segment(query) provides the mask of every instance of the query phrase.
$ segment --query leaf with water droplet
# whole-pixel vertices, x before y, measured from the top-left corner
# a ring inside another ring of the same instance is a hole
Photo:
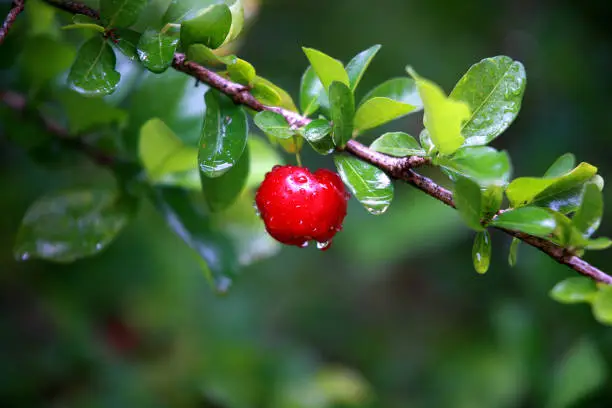
[[[352,137],[354,125],[355,108],[354,103],[354,97],[348,86],[340,82],[334,81],[329,88],[330,113],[332,122],[332,138],[337,147],[343,147]]]
[[[255,124],[265,133],[271,136],[281,139],[287,139],[292,137],[295,132],[291,129],[289,124],[282,114],[270,111],[263,111],[256,114],[254,118]]]
[[[471,113],[469,117],[461,126],[461,133],[466,138],[465,145],[484,145],[497,137],[507,129],[519,113],[526,84],[526,73],[522,64],[504,55],[484,59],[471,67],[456,85],[450,95],[453,99],[464,102],[469,106]]]
[[[302,131],[304,138],[307,140],[314,150],[321,154],[326,155],[331,153],[336,149],[330,134],[332,128],[328,120],[324,119],[317,119],[310,122]]]
[[[557,226],[557,222],[555,216],[545,209],[536,207],[523,207],[506,211],[492,219],[490,225],[510,230],[523,232],[532,235],[546,238],[554,231]]]
[[[216,212],[226,209],[237,200],[245,186],[249,175],[250,161],[249,149],[247,147],[236,164],[228,171],[219,177],[211,178],[201,174],[201,184],[205,199],[211,211]]]
[[[199,146],[198,160],[202,174],[207,177],[218,177],[222,175],[234,166],[241,156],[247,143],[248,129],[246,114],[242,108],[217,91],[211,89],[205,95],[206,108]]]
[[[587,238],[591,236],[599,227],[603,214],[603,205],[604,205],[602,192],[599,189],[594,183],[588,183],[585,187],[580,206],[572,219],[572,224]]]
[[[227,71],[231,79],[236,82],[245,85],[251,85],[253,80],[256,76],[256,70],[251,64],[246,61],[239,58],[234,58],[231,62],[227,64]]]
[[[132,216],[135,208],[131,198],[119,196],[116,191],[101,189],[85,189],[57,192],[40,198],[30,206],[23,219],[17,236],[14,252],[16,259],[25,259],[36,258],[58,262],[68,262],[94,255],[106,248],[126,225]]]
[[[138,43],[138,56],[144,67],[155,73],[162,73],[171,65],[179,39],[178,34],[171,32],[162,32],[152,29],[147,29],[142,35]]]
[[[597,287],[594,281],[585,277],[571,277],[556,284],[549,293],[550,297],[560,303],[569,303],[590,302],[594,300],[597,294]]]
[[[477,233],[475,237],[472,252],[473,263],[475,269],[479,274],[483,274],[487,272],[489,268],[491,255],[491,243],[490,236],[487,230]]]
[[[378,215],[384,213],[389,206],[393,198],[394,192],[394,187],[388,175],[378,168],[370,164],[353,157],[341,155],[337,155],[333,158],[341,178],[355,197],[371,214]]]
[[[90,96],[102,96],[112,94],[118,85],[120,78],[120,74],[115,69],[116,61],[116,57],[113,50],[104,38],[100,36],[95,36],[81,46],[68,76],[68,84],[74,90],[82,94]]]

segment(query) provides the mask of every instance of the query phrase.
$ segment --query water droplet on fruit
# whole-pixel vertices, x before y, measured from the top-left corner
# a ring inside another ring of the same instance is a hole
[[[306,176],[304,175],[296,175],[294,178],[295,182],[300,183],[302,184],[307,182],[308,180]]]
[[[327,250],[330,246],[332,242],[330,239],[329,241],[321,242],[317,242],[317,248],[322,251],[323,251]]]
[[[304,241],[300,246],[301,248],[305,248],[308,247],[309,243],[308,241]]]

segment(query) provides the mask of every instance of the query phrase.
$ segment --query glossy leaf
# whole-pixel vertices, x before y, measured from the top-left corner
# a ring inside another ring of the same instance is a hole
[[[138,44],[138,57],[145,68],[155,73],[162,73],[171,65],[177,46],[179,39],[177,34],[168,32],[164,33],[151,29],[147,29],[142,35]]]
[[[230,31],[232,22],[232,15],[229,7],[225,4],[215,4],[206,9],[204,12],[189,20],[183,21],[181,25],[180,35],[181,45],[185,48],[192,44],[202,44],[210,48],[215,49],[221,46],[224,42]]]
[[[210,90],[205,94],[206,111],[199,145],[198,160],[201,172],[207,177],[220,177],[237,163],[245,148],[247,142],[248,128],[246,115],[243,109],[216,91]]]
[[[383,97],[414,106],[418,109],[421,109],[423,105],[415,82],[413,79],[406,77],[399,77],[397,78],[393,78],[384,82],[373,89],[364,97],[360,103],[361,104],[370,99],[377,97]]]
[[[566,153],[558,158],[548,169],[545,173],[543,177],[550,178],[554,178],[559,177],[570,171],[575,168],[576,162],[575,156],[571,153]]]
[[[112,49],[104,39],[98,36],[95,36],[84,44],[80,48],[68,76],[68,84],[74,90],[82,94],[90,96],[101,96],[110,94],[114,92],[120,80],[120,74],[115,70],[116,58]]]
[[[491,241],[490,236],[487,230],[485,230],[476,234],[472,250],[472,256],[474,267],[477,273],[482,274],[486,273],[489,270],[492,249],[491,248]]]
[[[286,119],[282,115],[275,112],[267,111],[263,111],[256,114],[254,118],[255,124],[265,133],[277,138],[284,139],[292,137],[295,132],[290,127]]]
[[[317,75],[310,65],[304,73],[301,80],[300,89],[300,107],[304,116],[309,116],[316,112],[319,108],[319,95],[324,91],[323,86]]]
[[[585,277],[571,277],[560,282],[555,285],[550,292],[551,298],[561,303],[568,303],[591,302],[597,296],[597,287],[594,281]]]
[[[488,218],[494,215],[501,207],[503,199],[503,187],[494,185],[491,185],[481,190],[482,198],[482,209],[481,213],[483,217]]]
[[[603,214],[603,196],[596,184],[588,183],[585,188],[580,206],[572,219],[572,223],[585,237],[589,237],[596,231],[600,224]]]
[[[520,246],[520,242],[522,242],[517,238],[513,237],[511,243],[509,251],[508,259],[508,263],[510,267],[514,267],[516,265],[518,257],[518,250]]]
[[[123,28],[128,27],[135,23],[141,12],[147,4],[149,0],[100,0],[100,16],[103,21],[107,21],[107,27],[112,27]]]
[[[127,112],[109,104],[102,98],[94,98],[86,97],[76,92],[66,91],[58,93],[57,97],[63,108],[68,119],[68,128],[71,134],[77,135],[104,125],[117,124],[121,126],[126,123],[128,116]]]
[[[118,38],[110,43],[124,55],[133,61],[138,60],[138,52],[137,50],[141,35],[140,33],[133,30],[127,29],[122,29],[120,28],[115,30]]]
[[[227,70],[229,75],[232,80],[241,84],[246,85],[250,85],[256,76],[256,72],[254,67],[249,63],[239,58],[235,58],[232,62],[227,64]]]
[[[557,224],[554,216],[546,210],[538,207],[525,207],[507,211],[497,216],[491,221],[490,225],[510,230],[524,232],[528,234],[545,238],[555,230]]]
[[[274,104],[269,104],[276,106],[295,112],[299,111],[298,110],[292,98],[289,93],[277,85],[263,77],[256,76],[253,81],[253,88],[252,93],[256,91],[259,86],[265,86],[273,91],[278,98],[280,98],[278,103]]]
[[[333,82],[329,88],[329,97],[331,108],[331,116],[333,133],[332,134],[334,142],[338,147],[344,146],[352,137],[354,122],[355,109],[354,102],[354,98],[352,93],[348,86],[340,82]]]
[[[414,137],[404,132],[389,132],[382,135],[373,142],[369,147],[373,150],[393,156],[397,157],[416,156],[423,157],[427,156],[426,152],[421,147]]]
[[[231,64],[233,64],[236,60],[236,56],[233,55],[221,56],[215,54],[212,49],[209,48],[202,44],[193,44],[188,46],[186,55],[188,60],[196,62],[203,65]]]
[[[422,129],[421,133],[419,135],[419,140],[421,144],[422,148],[423,147],[427,153],[427,155],[431,155],[435,152],[436,148],[431,139],[427,130],[428,129]]]
[[[115,191],[102,189],[85,189],[54,193],[40,198],[28,208],[19,229],[14,250],[15,258],[23,260],[35,258],[58,262],[70,262],[99,253],[113,241],[130,219],[133,209],[130,205],[120,199]]]
[[[471,179],[482,186],[491,186],[489,185],[503,186],[507,184],[510,178],[512,170],[509,157],[506,152],[500,152],[488,146],[474,146],[460,148],[452,157],[443,157],[438,160],[438,164],[444,168],[463,176]]]
[[[231,26],[228,34],[225,40],[225,43],[228,43],[234,40],[239,36],[242,31],[244,24],[245,17],[244,16],[243,0],[234,0],[229,7],[231,13],[232,19]]]
[[[322,84],[325,91],[329,92],[330,87],[333,82],[339,82],[345,85],[350,92],[348,75],[343,66],[340,62],[325,54],[315,49],[302,47],[302,48],[312,67]]]
[[[252,95],[259,101],[264,105],[277,106],[281,103],[281,96],[274,87],[271,86],[267,81],[263,81],[260,77],[255,77],[253,83],[253,87],[251,91]]]
[[[237,163],[228,171],[219,177],[212,178],[201,174],[200,178],[205,199],[211,211],[216,212],[226,209],[235,202],[246,185],[249,173],[250,161],[248,148],[246,148]]]
[[[414,106],[383,97],[374,97],[364,102],[357,110],[354,120],[354,126],[359,132],[376,127],[403,116],[415,110]]]
[[[482,200],[480,187],[474,182],[466,178],[460,178],[454,183],[453,199],[456,205],[460,215],[466,224],[471,228],[477,231],[481,231],[484,229],[481,223],[481,214]]]
[[[370,164],[353,157],[341,155],[335,155],[334,160],[339,173],[343,181],[348,187],[352,194],[371,214],[378,215],[384,213],[391,203],[394,193],[393,185],[388,175],[376,167]]]
[[[599,237],[599,238],[587,240],[585,244],[584,245],[584,249],[591,250],[604,250],[609,248],[612,247],[612,241],[610,238],[604,237]]]
[[[356,55],[346,66],[346,71],[348,75],[349,79],[350,89],[354,92],[364,74],[371,62],[374,57],[380,49],[382,45],[375,45]]]
[[[506,130],[516,117],[520,109],[526,84],[526,73],[522,64],[505,56],[496,56],[498,57],[487,58],[473,65],[459,81],[449,96],[456,100],[465,102],[469,106],[471,114],[468,120],[461,126],[461,133],[466,138],[465,145],[483,145],[488,143]]]
[[[217,2],[217,0],[172,0],[165,13],[162,20],[165,23],[180,23],[183,21],[191,19],[195,17],[200,13]]]
[[[610,289],[610,286],[602,286],[597,294],[594,299],[592,305],[593,313],[595,317],[600,323],[608,325],[612,325],[612,289]]]
[[[545,206],[557,211],[564,209],[564,212],[569,211],[576,208],[582,195],[582,185],[594,176],[598,169],[587,163],[581,163],[571,171],[555,178],[544,178],[526,177],[518,178],[512,181],[507,188],[506,193],[511,205],[515,207],[526,205],[532,203],[539,206]]]
[[[219,293],[227,293],[238,268],[237,255],[231,240],[213,226],[209,217],[192,197],[185,190],[169,188],[159,188],[151,189],[150,195],[151,199],[166,221],[169,228],[177,235],[192,249],[206,275]]]
[[[303,132],[303,136],[309,141],[317,141],[323,138],[331,133],[332,128],[329,122],[325,119],[317,119],[312,121],[304,128]]]
[[[419,76],[414,70],[408,67],[408,71],[415,80],[420,97],[423,103],[425,113],[424,120],[424,124],[428,132],[430,137],[440,154],[445,155],[449,155],[455,152],[463,143],[465,139],[461,134],[461,127],[464,121],[470,118],[470,109],[466,103],[448,98],[439,86],[428,80]]]

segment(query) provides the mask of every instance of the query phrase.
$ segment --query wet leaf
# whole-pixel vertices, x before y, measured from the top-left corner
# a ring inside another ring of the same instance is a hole
[[[193,18],[182,22],[180,33],[181,46],[185,48],[192,44],[202,44],[210,48],[215,49],[222,45],[230,32],[232,21],[232,16],[230,8],[225,4],[215,4],[204,10],[205,11]]]
[[[570,303],[589,302],[593,301],[597,294],[597,287],[594,281],[585,277],[571,277],[560,282],[555,285],[550,292],[551,298],[560,303]]]
[[[523,232],[528,234],[545,238],[554,231],[557,225],[555,217],[548,211],[544,209],[536,207],[523,207],[516,209],[507,211],[497,216],[491,221],[490,225],[510,230]]]
[[[284,139],[291,138],[295,132],[290,127],[286,119],[280,114],[270,111],[263,111],[256,114],[254,118],[255,124],[265,133],[280,139]]]
[[[492,185],[481,190],[482,196],[482,210],[481,214],[486,218],[493,216],[501,207],[503,198],[503,187],[494,185]]]
[[[233,81],[237,82],[244,85],[250,85],[256,76],[256,72],[254,67],[249,63],[239,58],[235,58],[232,62],[227,64],[227,70],[230,77]]]
[[[213,90],[209,90],[205,96],[206,109],[199,147],[198,160],[201,172],[208,177],[218,177],[222,175],[236,164],[244,151],[247,142],[248,128],[246,115],[243,109],[224,96]]]
[[[304,116],[309,116],[316,112],[319,108],[319,96],[324,90],[321,82],[310,65],[304,73],[301,80],[300,91],[300,107]]]
[[[466,178],[460,178],[454,183],[453,199],[456,205],[460,215],[464,221],[468,226],[476,231],[481,231],[485,228],[481,224],[481,212],[482,200],[480,187],[474,182]]]
[[[571,153],[566,153],[558,158],[548,169],[545,173],[543,177],[550,178],[554,178],[559,177],[570,171],[575,167],[576,163],[575,156]]]
[[[116,58],[112,49],[102,37],[95,36],[84,44],[80,48],[68,76],[68,84],[74,90],[82,94],[90,96],[101,96],[110,94],[114,92],[120,80],[120,74],[115,70]]]
[[[211,212],[216,212],[224,210],[231,206],[238,198],[246,185],[249,174],[250,161],[248,147],[245,150],[236,164],[228,171],[219,177],[211,178],[202,174],[200,178],[205,199]]]
[[[423,106],[415,81],[413,79],[406,77],[398,77],[386,81],[374,88],[361,100],[360,105],[370,99],[377,97],[382,97],[391,99],[403,103],[411,105],[416,107],[416,110],[420,110]]]
[[[133,61],[138,59],[138,52],[137,50],[141,35],[140,33],[133,30],[120,28],[115,30],[117,37],[116,42],[111,42],[112,45],[117,49],[124,55]]]
[[[230,29],[225,41],[226,44],[234,40],[239,36],[242,31],[244,24],[245,17],[244,16],[244,10],[242,2],[244,0],[234,0],[229,3],[229,7],[232,17],[232,21]]]
[[[66,90],[56,95],[63,108],[68,118],[68,127],[71,134],[77,135],[104,125],[117,124],[121,126],[126,123],[129,114],[124,110],[113,106],[109,104],[102,98],[96,98],[86,97],[76,92]]]
[[[265,78],[258,76],[256,76],[253,81],[253,88],[251,92],[252,93],[256,92],[258,87],[264,86],[272,91],[279,100],[278,102],[270,105],[281,107],[290,111],[297,112],[298,110],[291,96],[283,89]]]
[[[430,137],[440,154],[445,155],[449,155],[455,152],[463,143],[465,139],[461,134],[461,127],[464,121],[469,119],[470,115],[470,109],[466,103],[448,98],[439,86],[432,82],[419,76],[414,70],[408,67],[408,72],[415,79],[418,91],[424,107],[424,124],[428,132]]]
[[[316,119],[309,123],[303,130],[303,136],[309,143],[314,150],[321,154],[326,155],[331,153],[336,149],[330,134],[332,129],[328,120],[324,119]]]
[[[253,83],[253,87],[251,93],[258,101],[265,105],[274,106],[278,106],[281,101],[281,96],[274,87],[270,86],[270,84],[265,81],[262,81],[260,77],[256,77]]]
[[[163,17],[163,23],[181,23],[182,21],[191,19],[197,16],[202,11],[216,3],[217,3],[217,0],[172,0]]]
[[[364,74],[372,60],[377,53],[380,49],[382,45],[375,45],[356,55],[346,66],[346,71],[349,78],[350,88],[354,92]]]
[[[22,221],[17,237],[14,252],[17,259],[25,260],[35,258],[58,262],[70,262],[99,253],[111,243],[128,222],[133,212],[133,207],[123,202],[115,191],[100,189],[84,189],[53,193],[38,199],[27,211]]]
[[[431,139],[427,130],[428,129],[423,129],[419,135],[419,140],[421,144],[427,153],[429,155],[431,155],[435,152],[436,148]]]
[[[128,27],[135,23],[141,12],[147,4],[149,0],[100,0],[100,16],[103,21],[107,21],[107,27],[114,27],[123,28]]]
[[[499,152],[493,148],[487,146],[461,147],[452,157],[442,157],[438,160],[438,164],[444,168],[467,178],[471,179],[482,186],[503,186],[507,184],[511,175],[512,169],[508,155],[505,151]]]
[[[510,246],[508,258],[508,263],[510,267],[514,267],[516,265],[518,257],[518,251],[520,244],[521,241],[517,238],[513,238]]]
[[[341,155],[335,155],[334,160],[340,176],[353,195],[371,214],[378,215],[385,212],[393,199],[394,191],[393,185],[388,175],[376,167],[370,164],[353,157]]]
[[[608,325],[612,325],[612,286],[606,285],[601,287],[599,291],[596,295],[593,301],[592,305],[593,313],[595,317],[600,323]]]
[[[415,156],[424,157],[427,155],[413,136],[403,132],[389,132],[382,135],[373,142],[369,147],[373,150],[393,156],[398,157]]]
[[[138,44],[138,56],[144,67],[155,73],[162,73],[171,65],[177,46],[179,39],[178,34],[169,32],[163,33],[153,29],[147,29],[142,35]]]
[[[585,188],[580,206],[572,219],[572,224],[586,237],[590,237],[599,227],[603,214],[603,196],[596,184],[588,183]]]
[[[482,274],[486,273],[489,269],[491,256],[491,241],[490,236],[487,230],[485,230],[476,234],[472,250],[472,255],[474,267],[477,273]]]
[[[334,81],[329,88],[329,97],[331,108],[331,116],[333,133],[332,134],[333,140],[337,147],[343,147],[352,137],[354,122],[355,109],[354,104],[354,98],[352,93],[348,86],[340,82]]]
[[[191,44],[187,49],[187,54],[186,52],[187,59],[198,63],[202,65],[233,64],[237,57],[233,55],[223,56],[216,55],[213,50],[201,44]]]
[[[395,101],[391,99],[383,97],[374,97],[369,99],[359,106],[355,115],[354,122],[356,130],[360,132],[374,128],[401,117],[415,110],[415,106]]]
[[[522,64],[505,56],[498,56],[487,58],[473,65],[459,81],[449,96],[456,100],[465,102],[469,106],[471,113],[470,117],[461,127],[461,133],[466,138],[465,145],[483,145],[488,143],[506,130],[519,113],[526,84],[526,73]]]
[[[345,85],[350,92],[348,75],[343,66],[340,62],[325,54],[315,49],[302,47],[302,48],[312,67],[322,84],[325,91],[328,93],[333,82],[339,82]]]

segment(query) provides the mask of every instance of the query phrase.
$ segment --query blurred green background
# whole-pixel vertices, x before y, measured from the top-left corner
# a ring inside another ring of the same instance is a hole
[[[553,284],[574,273],[531,248],[521,245],[517,267],[510,268],[506,261],[510,240],[502,234],[493,234],[495,260],[486,276],[476,275],[471,264],[472,234],[452,211],[408,186],[397,185],[395,201],[384,215],[372,216],[352,199],[345,225],[329,252],[285,247],[278,255],[245,268],[226,297],[213,294],[195,260],[149,204],[142,205],[136,219],[103,254],[68,265],[14,261],[12,248],[20,220],[30,203],[43,193],[73,186],[110,183],[109,173],[76,156],[47,150],[38,161],[6,137],[9,125],[0,130],[0,407],[229,407],[233,408],[420,407],[612,407],[612,330],[595,322],[587,306],[568,306],[555,303],[547,295]],[[361,93],[391,77],[403,75],[407,63],[449,91],[470,65],[486,57],[503,54],[525,63],[528,83],[521,115],[493,146],[510,151],[516,176],[541,175],[556,157],[568,151],[598,167],[603,178],[612,176],[612,102],[612,34],[609,21],[612,5],[596,1],[377,0],[264,0],[238,54],[256,67],[258,72],[296,95],[307,62],[299,46],[314,47],[344,61],[375,43],[384,45],[361,84]],[[142,93],[137,98],[141,115],[172,114],[176,126],[194,127],[194,113],[177,101]],[[31,90],[15,71],[19,53],[16,40],[0,47],[1,89]],[[150,92],[172,86],[192,89],[193,82],[171,71],[148,85]],[[421,117],[411,117],[386,127],[419,135]],[[606,251],[588,254],[588,260],[610,273],[612,258]],[[317,156],[306,147],[304,153],[308,167],[332,167],[331,158]],[[12,34],[16,36],[41,16],[26,13]],[[128,123],[125,144],[135,141],[138,127]],[[604,219],[600,235],[612,236],[612,221]],[[603,191],[612,204],[611,188]],[[0,3],[3,16],[10,4]],[[436,172],[427,174],[443,182]]]

